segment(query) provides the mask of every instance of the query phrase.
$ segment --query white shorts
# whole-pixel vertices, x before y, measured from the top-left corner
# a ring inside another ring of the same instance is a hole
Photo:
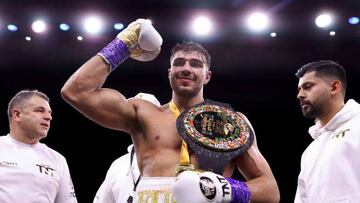
[[[172,189],[176,179],[176,177],[141,177],[141,179],[137,187],[135,196],[134,201],[135,199],[134,203],[176,203],[175,199],[173,195]]]

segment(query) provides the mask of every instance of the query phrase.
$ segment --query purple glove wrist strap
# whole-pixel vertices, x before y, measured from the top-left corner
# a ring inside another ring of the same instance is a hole
[[[249,203],[250,201],[250,191],[248,187],[244,182],[230,178],[226,178],[226,180],[230,183],[232,190],[232,199],[231,203]]]
[[[115,69],[124,61],[130,56],[130,52],[128,48],[126,47],[125,43],[120,40],[117,38],[115,38],[115,39],[102,49],[98,54],[108,62],[112,71]]]

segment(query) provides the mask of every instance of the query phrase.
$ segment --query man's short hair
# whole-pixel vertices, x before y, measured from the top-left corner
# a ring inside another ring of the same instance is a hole
[[[9,122],[12,117],[12,109],[16,108],[15,107],[23,109],[25,106],[27,101],[33,97],[34,96],[38,96],[44,99],[48,102],[50,102],[50,100],[48,96],[44,93],[37,90],[21,90],[23,91],[19,91],[10,101],[8,105],[8,110],[7,110]]]
[[[315,75],[318,77],[324,78],[328,78],[338,80],[342,83],[343,91],[345,93],[347,85],[347,81],[346,72],[344,68],[339,64],[333,61],[329,60],[321,60],[309,63],[308,63],[304,65],[299,69],[298,70],[295,75],[299,78],[303,77],[306,73],[310,72],[315,71]]]

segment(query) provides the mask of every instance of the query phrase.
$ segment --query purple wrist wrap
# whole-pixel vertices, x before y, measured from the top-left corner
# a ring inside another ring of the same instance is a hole
[[[109,63],[112,72],[116,67],[117,67],[130,56],[130,52],[128,48],[126,47],[125,43],[117,38],[116,38],[111,42],[98,53],[103,58]]]
[[[230,183],[232,190],[232,199],[231,203],[249,203],[250,201],[250,191],[248,187],[244,182],[230,178],[226,178],[226,180]]]

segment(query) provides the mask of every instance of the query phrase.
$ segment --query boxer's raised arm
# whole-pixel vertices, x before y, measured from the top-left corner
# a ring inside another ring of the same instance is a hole
[[[117,35],[115,39],[100,51],[97,55],[93,57],[83,65],[70,77],[61,90],[62,97],[75,108],[90,119],[105,127],[118,130],[129,131],[133,126],[136,116],[135,109],[121,93],[115,90],[102,87],[106,79],[110,73],[112,71],[125,60],[130,57],[137,60],[144,61],[148,61],[153,59],[159,54],[162,41],[161,37],[148,20],[138,19]]]

